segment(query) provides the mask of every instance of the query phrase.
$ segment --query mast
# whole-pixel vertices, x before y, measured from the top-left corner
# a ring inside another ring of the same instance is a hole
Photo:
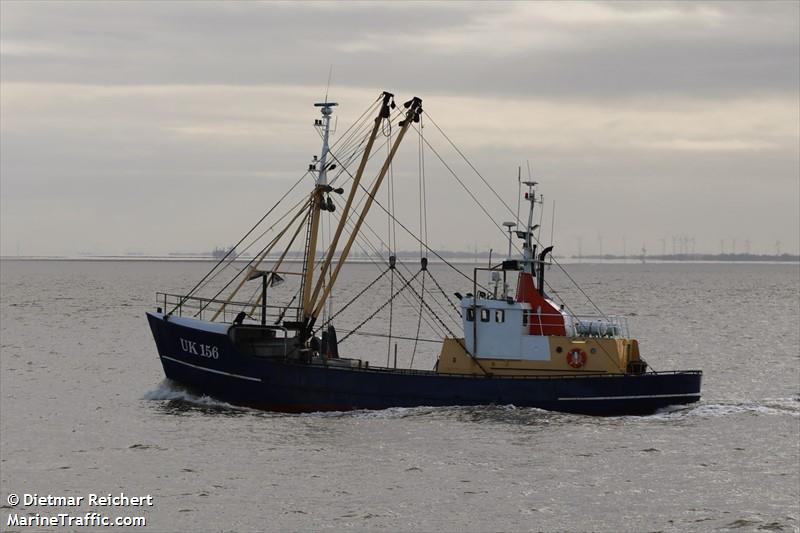
[[[422,110],[421,105],[422,101],[419,97],[414,97],[402,105],[407,109],[405,118],[398,123],[400,131],[371,189],[368,193],[360,214],[345,244],[335,267],[331,275],[329,284],[325,286],[319,298],[315,301],[313,310],[307,318],[311,327],[320,312],[335,282],[342,267],[346,261],[353,243],[373,203],[377,193],[397,151],[407,131],[412,123],[418,122]],[[346,221],[344,213],[336,232],[340,231]],[[320,278],[317,283],[316,293],[324,279]]]
[[[304,254],[303,273],[301,280],[301,307],[305,308],[308,303],[313,276],[319,228],[320,210],[334,211],[335,207],[329,197],[325,200],[325,194],[332,190],[327,181],[327,171],[333,169],[336,165],[328,165],[330,122],[333,108],[339,104],[332,102],[328,102],[327,97],[325,102],[313,104],[319,108],[323,118],[315,120],[314,126],[322,129],[322,146],[320,156],[315,156],[309,166],[309,172],[316,175],[314,189],[311,194],[310,209],[310,218]]]
[[[310,218],[304,255],[299,320],[302,325],[300,334],[301,342],[310,338],[316,320],[331,291],[340,271],[348,256],[353,243],[374,200],[375,195],[387,172],[403,137],[412,123],[418,122],[421,111],[421,99],[415,97],[404,104],[407,109],[405,119],[399,122],[400,133],[367,195],[366,200],[334,266],[333,256],[345,226],[375,141],[383,121],[390,118],[391,108],[395,107],[393,94],[386,92],[381,94],[382,102],[369,137],[334,234],[315,279],[315,269],[320,211],[335,211],[335,206],[328,195],[332,192],[339,194],[344,192],[342,188],[333,189],[327,182],[327,171],[336,167],[328,163],[331,108],[338,104],[327,102],[314,104],[320,108],[324,118],[315,120],[315,126],[322,128],[323,141],[321,155],[313,158],[308,170],[316,175],[315,185],[310,197]]]
[[[344,207],[340,216],[339,223],[332,239],[326,256],[321,266],[318,280],[311,293],[311,286],[312,276],[307,277],[309,284],[306,288],[306,299],[301,300],[302,315],[299,319],[304,323],[309,323],[313,308],[313,304],[319,293],[329,268],[340,237],[348,218],[350,209],[352,205],[367,163],[371,153],[372,147],[380,129],[382,122],[390,117],[391,109],[395,107],[393,94],[384,91],[381,96],[382,104],[378,113],[374,120],[374,124],[363,153]],[[336,192],[341,194],[343,190],[338,188]]]
[[[534,229],[533,222],[534,211],[536,202],[535,191],[535,186],[539,183],[535,181],[526,181],[522,183],[529,188],[525,194],[525,198],[530,204],[527,225],[524,231],[525,242],[523,248],[523,255],[524,271],[532,274],[534,273],[533,264],[535,260],[535,250],[532,242]]]

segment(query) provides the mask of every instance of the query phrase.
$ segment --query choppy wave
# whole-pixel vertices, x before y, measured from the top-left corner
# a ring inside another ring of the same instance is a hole
[[[690,406],[676,406],[663,409],[652,415],[640,418],[671,420],[675,419],[695,417],[704,418],[711,418],[745,414],[762,415],[779,415],[800,417],[800,397],[790,397],[786,398],[770,398],[758,400],[730,400],[695,404]]]
[[[378,410],[363,410],[305,413],[296,416],[306,417],[381,420],[420,419],[421,418],[458,421],[466,423],[512,425],[546,425],[557,423],[563,419],[567,421],[577,419],[579,415],[572,415],[560,413],[529,407],[517,407],[513,405],[486,405],[484,406],[443,406],[397,407]]]
[[[377,410],[363,410],[319,412],[300,414],[301,417],[374,419],[390,420],[395,419],[426,418],[454,419],[472,422],[503,422],[518,423],[535,418],[542,419],[557,416],[566,416],[561,414],[534,408],[519,408],[512,405],[489,405],[485,406],[444,406],[396,407]]]
[[[487,406],[407,407],[396,407],[379,410],[363,410],[316,412],[297,414],[274,414],[278,416],[293,416],[315,418],[400,419],[428,417],[456,419],[466,422],[478,422],[524,424],[543,424],[590,419],[594,417],[553,412],[531,407],[517,407],[513,405],[491,405]],[[800,397],[770,398],[758,400],[727,400],[663,408],[653,415],[613,417],[609,419],[669,421],[696,418],[711,418],[742,415],[790,416],[800,418]],[[237,406],[190,390],[177,383],[166,379],[157,386],[143,395],[143,400],[170,402],[210,410],[258,413],[261,412],[247,407]]]
[[[451,408],[429,407],[395,407],[378,410],[368,410],[364,409],[348,411],[325,411],[306,413],[302,413],[296,416],[305,417],[336,418],[353,418],[376,419],[399,419],[413,417],[427,416],[435,413],[439,410]]]
[[[251,411],[251,409],[233,405],[206,395],[198,394],[190,390],[175,382],[165,379],[158,386],[144,394],[142,399],[147,400],[173,402],[208,409],[243,411]]]
[[[379,410],[363,410],[307,413],[298,416],[309,417],[383,419],[397,419],[423,417],[452,418],[475,422],[539,423],[576,420],[605,419],[588,416],[554,412],[530,407],[517,407],[513,405],[490,405],[485,406],[417,407],[398,407]],[[746,414],[774,416],[778,415],[800,417],[800,397],[790,398],[772,398],[757,400],[738,400],[722,401],[676,406],[665,408],[651,415],[636,416],[610,417],[606,419],[656,420],[671,420],[687,418],[713,418]]]

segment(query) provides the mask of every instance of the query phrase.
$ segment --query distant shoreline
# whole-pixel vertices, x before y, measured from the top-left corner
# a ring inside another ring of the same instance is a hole
[[[569,264],[670,264],[683,263],[706,264],[795,264],[800,263],[800,256],[791,254],[749,256],[745,254],[694,254],[696,255],[656,256],[642,258],[629,256],[627,257],[610,255],[598,256],[583,256],[555,257],[560,263]],[[201,255],[162,256],[126,255],[120,256],[110,255],[108,256],[0,256],[0,261],[39,261],[100,262],[218,262],[219,258]],[[448,262],[460,264],[484,264],[489,257],[467,257],[463,255],[452,256],[440,254]],[[371,258],[357,257],[348,259],[347,263],[358,264],[370,264],[386,260],[382,258]],[[407,256],[398,254],[398,261],[406,263],[417,262],[420,256]],[[284,263],[298,263],[302,261],[298,258],[285,258]],[[253,258],[243,257],[233,260],[238,263],[246,263]],[[440,263],[443,261],[434,256],[429,256],[429,263]],[[277,260],[279,257],[267,257],[266,262]]]

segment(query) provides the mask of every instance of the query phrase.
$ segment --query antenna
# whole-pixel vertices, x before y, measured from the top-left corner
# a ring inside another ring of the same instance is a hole
[[[328,102],[328,97],[329,89],[331,81],[332,73],[332,63],[329,67],[329,74],[327,82],[326,90],[325,95],[324,102]]]
[[[518,166],[518,194],[517,198],[518,198],[516,215],[516,219],[518,222],[520,221],[519,216],[521,200],[521,166],[522,165]]]
[[[552,247],[553,243],[554,230],[555,216],[555,200],[553,200],[553,205],[551,219],[551,227],[550,244]]]
[[[323,142],[320,157],[314,156],[312,162],[309,166],[309,171],[316,172],[316,185],[328,185],[327,178],[327,171],[335,168],[335,165],[328,165],[327,160],[329,152],[330,120],[333,113],[333,108],[339,104],[332,102],[327,102],[327,94],[324,102],[314,104],[314,107],[320,108],[323,119],[316,119],[314,125],[322,129],[322,138]]]
[[[542,242],[540,241],[541,237],[541,227],[543,219],[544,209],[544,195],[540,193],[540,197],[539,202],[541,205],[539,224],[538,223],[539,229],[536,238],[537,242]]]

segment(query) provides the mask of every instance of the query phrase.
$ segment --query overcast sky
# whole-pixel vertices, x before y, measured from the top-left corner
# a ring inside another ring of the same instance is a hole
[[[555,242],[562,255],[576,253],[580,238],[584,253],[617,253],[638,253],[644,243],[649,253],[672,252],[672,236],[694,236],[696,251],[730,252],[735,238],[737,252],[774,253],[779,240],[782,252],[798,253],[800,237],[800,11],[798,2],[677,2],[437,3],[19,2],[0,1],[0,253],[31,255],[154,253],[202,251],[234,242],[304,171],[320,140],[312,126],[332,66],[331,94],[342,131],[386,88],[403,100],[418,95],[427,111],[511,205],[515,205],[517,167],[530,160],[545,197],[547,227],[555,199]],[[428,213],[431,245],[449,249],[504,249],[503,237],[481,217],[444,168],[428,152],[425,171],[434,208]],[[396,171],[399,219],[417,229],[417,140],[409,138],[403,148],[408,167]],[[447,158],[500,222],[510,217],[451,150]],[[429,124],[425,130],[435,147],[447,148]],[[398,235],[399,248],[414,248],[411,240]]]

